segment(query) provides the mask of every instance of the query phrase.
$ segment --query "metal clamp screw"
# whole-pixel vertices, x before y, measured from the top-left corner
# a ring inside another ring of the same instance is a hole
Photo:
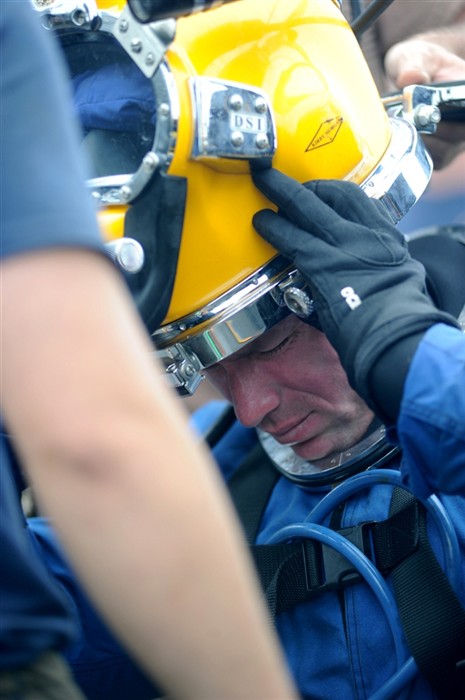
[[[290,310],[298,316],[304,318],[308,318],[311,314],[313,312],[314,304],[312,300],[305,291],[297,287],[290,287],[283,292],[283,298],[285,303]]]
[[[431,124],[438,124],[441,120],[441,113],[439,107],[433,105],[421,104],[414,111],[414,122],[417,127],[423,127],[427,126]]]

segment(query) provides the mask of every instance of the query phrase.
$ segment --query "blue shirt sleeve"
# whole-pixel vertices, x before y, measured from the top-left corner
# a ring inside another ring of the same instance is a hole
[[[403,451],[403,478],[415,494],[424,498],[434,492],[449,494],[465,495],[465,335],[457,329],[438,323],[426,333],[416,352],[407,376],[397,429],[398,439]]]
[[[61,54],[51,35],[38,27],[39,20],[27,2],[2,2],[1,23],[2,69],[0,73],[1,108],[0,112],[2,213],[1,256],[53,246],[83,246],[102,249],[102,242],[91,197],[85,187],[85,171],[78,152],[81,136],[72,108],[70,87]]]
[[[0,254],[2,258],[43,248],[77,246],[104,251],[92,201],[85,189],[83,167],[76,152],[80,137],[72,112],[61,55],[52,40],[40,26],[30,2],[1,0],[0,9],[0,36],[1,58],[0,83],[0,157],[1,209]],[[0,548],[2,559],[2,572],[0,588],[0,669],[27,665],[45,650],[63,648],[73,638],[75,623],[64,595],[25,536],[24,519],[18,492],[22,485],[12,445],[2,433],[0,437]]]

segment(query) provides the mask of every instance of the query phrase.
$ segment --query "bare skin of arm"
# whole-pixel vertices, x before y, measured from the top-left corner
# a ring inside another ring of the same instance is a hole
[[[215,466],[187,429],[185,411],[165,384],[148,340],[123,285],[109,263],[92,252],[55,250],[21,255],[4,261],[2,277],[2,411],[43,512],[49,516],[84,586],[120,638],[145,669],[172,697],[196,700],[262,699],[290,700],[298,697],[290,680],[266,612],[239,527]]]

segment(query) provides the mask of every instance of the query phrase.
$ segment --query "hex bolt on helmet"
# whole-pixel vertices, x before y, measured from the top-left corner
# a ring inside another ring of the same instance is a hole
[[[58,33],[71,70],[76,107],[85,135],[83,146],[93,170],[88,185],[98,207],[99,219],[107,240],[123,239],[117,248],[120,259],[128,259],[123,247],[134,239],[141,246],[136,264],[125,274],[141,314],[165,364],[170,381],[183,393],[192,393],[199,384],[203,370],[243,347],[291,312],[307,318],[314,311],[302,276],[253,230],[253,213],[272,204],[252,185],[250,163],[270,164],[302,182],[317,178],[334,178],[355,181],[372,197],[381,200],[396,223],[421,196],[429,180],[433,166],[411,120],[387,114],[358,43],[335,0],[238,0],[192,15],[141,24],[121,1],[80,2],[35,0],[44,24]]]

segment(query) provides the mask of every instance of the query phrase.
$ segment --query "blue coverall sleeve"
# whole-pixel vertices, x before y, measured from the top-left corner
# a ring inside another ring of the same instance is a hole
[[[406,379],[403,398],[397,427],[398,439],[403,451],[403,476],[406,483],[418,497],[425,498],[433,492],[465,496],[465,335],[457,329],[438,323],[426,333],[415,354]]]

